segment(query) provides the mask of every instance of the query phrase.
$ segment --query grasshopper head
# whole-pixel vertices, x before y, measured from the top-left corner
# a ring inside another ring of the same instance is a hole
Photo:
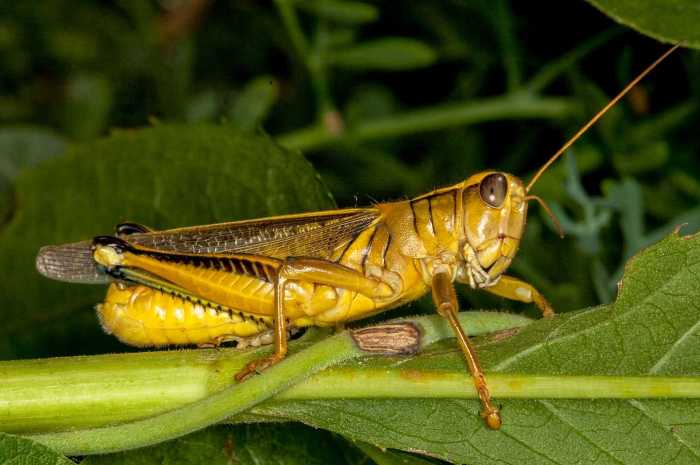
[[[577,140],[597,121],[639,82],[647,74],[682,44],[676,44],[643,71],[597,113],[562,146],[535,174],[526,187],[516,176],[500,172],[488,171],[475,174],[466,180],[462,187],[465,242],[462,248],[462,255],[467,265],[465,270],[469,275],[469,281],[473,286],[484,287],[491,285],[508,267],[518,248],[526,220],[528,200],[535,200],[541,205],[563,238],[563,230],[549,208],[543,200],[535,195],[528,194],[542,174]]]
[[[483,271],[489,275],[477,280],[477,284],[486,285],[496,279],[506,270],[517,251],[526,221],[527,209],[526,191],[523,183],[519,178],[507,173],[492,171],[486,171],[471,176],[464,184],[463,194],[464,228],[466,240],[462,250],[463,257],[468,264],[475,257]]]

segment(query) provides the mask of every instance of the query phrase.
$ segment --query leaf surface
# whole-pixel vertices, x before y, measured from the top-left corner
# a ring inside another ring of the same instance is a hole
[[[330,64],[337,67],[360,70],[406,70],[427,67],[436,61],[437,55],[431,47],[420,41],[414,39],[399,37],[388,37],[357,44],[335,51],[327,57]]]
[[[0,465],[73,465],[73,463],[62,455],[55,452],[45,446],[28,439],[12,435],[5,434],[0,432]]]
[[[185,464],[192,465],[280,465],[359,465],[363,459],[358,453],[353,453],[342,441],[334,439],[330,433],[296,424],[263,424],[257,425],[217,426],[169,442],[138,450],[112,454],[87,457],[83,465],[148,465],[152,464],[167,465]]]
[[[663,42],[674,43],[684,42],[689,46],[700,49],[700,30],[697,26],[700,22],[700,9],[696,0],[676,0],[672,1],[656,0],[587,0],[594,6],[616,21]]]

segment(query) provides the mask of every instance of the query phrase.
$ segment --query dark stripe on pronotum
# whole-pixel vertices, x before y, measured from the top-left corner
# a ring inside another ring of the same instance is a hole
[[[361,262],[361,268],[364,273],[365,270],[366,262],[370,252],[372,248],[372,244],[375,238],[377,231],[378,227],[375,227],[372,232],[368,241],[364,249],[363,250],[363,256]]]
[[[382,265],[380,266],[384,267],[386,263],[386,256],[392,241],[392,236],[390,233],[386,242],[386,244],[382,254]]]
[[[428,216],[429,224],[431,232],[432,232],[434,236],[436,233],[434,226],[434,222],[432,205],[433,197],[431,197],[427,199],[428,203]]]

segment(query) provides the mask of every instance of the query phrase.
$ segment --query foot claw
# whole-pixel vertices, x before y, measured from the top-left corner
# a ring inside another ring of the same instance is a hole
[[[481,412],[481,415],[484,419],[488,427],[493,430],[497,430],[501,428],[502,422],[499,410],[495,408],[487,411],[486,410]]]

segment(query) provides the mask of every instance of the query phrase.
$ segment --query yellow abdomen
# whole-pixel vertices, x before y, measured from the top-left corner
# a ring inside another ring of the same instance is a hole
[[[265,332],[273,325],[270,318],[250,315],[238,311],[203,303],[194,302],[141,285],[129,286],[110,284],[104,303],[97,306],[98,315],[102,326],[106,333],[113,334],[121,341],[127,344],[139,347],[175,345],[217,345],[223,342],[251,337]]]

